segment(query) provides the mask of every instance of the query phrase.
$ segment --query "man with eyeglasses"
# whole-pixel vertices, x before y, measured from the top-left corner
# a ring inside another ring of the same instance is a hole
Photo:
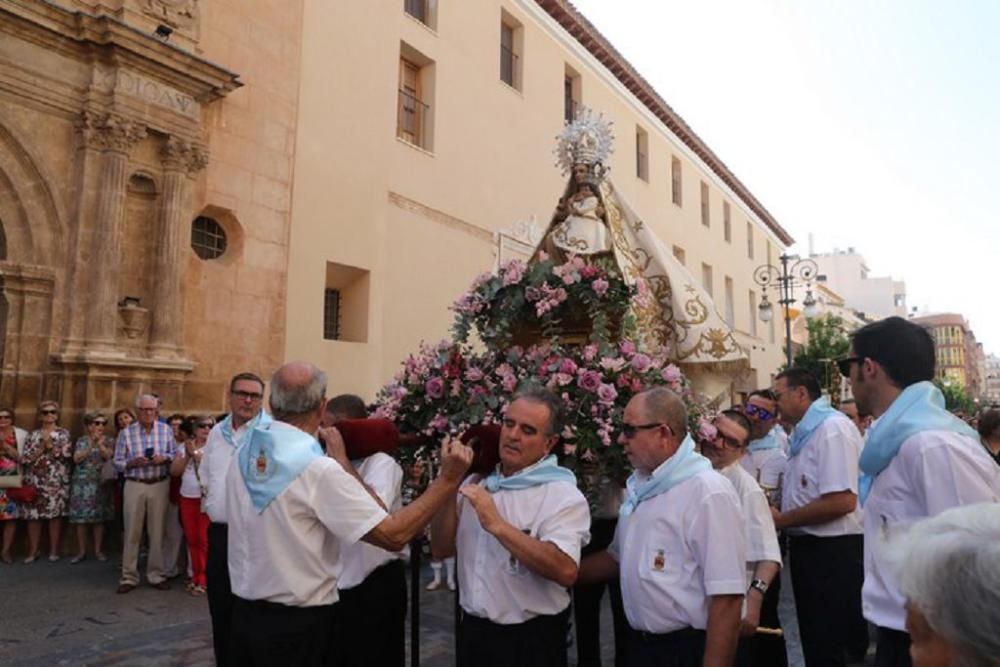
[[[139,583],[138,560],[140,542],[145,524],[149,542],[147,561],[147,578],[151,586],[160,590],[170,590],[163,566],[163,541],[169,501],[169,467],[176,454],[176,444],[172,428],[158,420],[160,401],[154,394],[141,394],[136,401],[137,421],[119,433],[113,459],[115,467],[124,474],[123,511],[125,527],[122,570],[117,593],[124,594],[133,590]]]
[[[449,503],[436,518],[431,533],[434,553],[446,557],[457,553],[461,614],[457,664],[521,667],[564,667],[567,663],[566,639],[570,609],[570,588],[576,581],[581,549],[589,539],[590,514],[586,499],[578,489],[575,474],[558,464],[552,449],[557,445],[563,426],[561,399],[546,389],[530,388],[517,392],[504,414],[499,440],[499,466],[485,478],[471,477],[462,485],[458,503]]]
[[[264,381],[253,372],[244,372],[232,377],[228,399],[230,414],[211,429],[204,447],[203,461],[200,470],[202,482],[206,489],[204,508],[210,519],[208,538],[209,545],[206,569],[207,594],[213,633],[213,646],[217,664],[223,666],[227,664],[231,631],[231,619],[233,602],[228,564],[228,529],[227,524],[225,476],[233,457],[245,442],[248,434],[258,425],[265,425],[272,420],[262,408]]]
[[[588,556],[581,565],[580,582],[620,579],[626,614],[631,630],[625,664],[636,667],[728,667],[734,661],[746,582],[746,553],[742,509],[732,483],[712,469],[712,464],[698,452],[686,428],[686,407],[678,395],[664,387],[655,387],[634,396],[625,407],[620,441],[635,471],[626,483],[626,494],[614,539],[608,549]]]
[[[864,658],[856,640],[864,623],[861,613],[860,592],[863,575],[862,560],[863,544],[860,506],[857,502],[858,486],[858,458],[861,448],[861,438],[853,423],[830,405],[829,399],[822,396],[818,381],[805,369],[790,368],[777,375],[773,387],[781,419],[794,427],[790,438],[789,455],[782,491],[781,511],[772,509],[776,527],[788,535],[788,557],[804,658],[809,667],[826,665],[844,667],[849,651],[851,659]]]
[[[736,666],[765,665],[777,667],[787,664],[784,641],[779,638],[756,636],[757,627],[778,628],[780,624],[777,613],[777,597],[767,595],[771,585],[780,570],[782,563],[776,532],[767,499],[760,486],[738,462],[743,458],[751,432],[751,423],[742,411],[724,410],[714,419],[715,436],[701,439],[701,453],[712,462],[712,467],[732,483],[740,500],[744,521],[743,525],[747,548],[747,588]]]
[[[778,421],[776,398],[770,388],[751,392],[743,411],[751,426],[750,442],[740,462],[743,468],[762,486],[768,489],[778,489],[781,485],[787,462],[787,436]]]
[[[840,372],[848,379],[859,411],[874,416],[860,461],[861,475],[860,498],[864,508],[865,539],[863,605],[865,617],[877,627],[877,649],[875,663],[878,667],[910,666],[911,660],[905,601],[893,567],[882,545],[912,522],[938,514],[949,508],[974,503],[1000,501],[1000,471],[986,453],[973,429],[945,409],[944,397],[932,382],[935,376],[935,349],[933,340],[924,328],[896,316],[864,326],[852,334],[850,355],[838,361]],[[949,572],[940,572],[941,586],[947,586]]]

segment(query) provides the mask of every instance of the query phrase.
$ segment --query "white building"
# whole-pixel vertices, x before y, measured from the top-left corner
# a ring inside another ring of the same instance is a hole
[[[1000,407],[1000,357],[991,354],[986,357],[985,364],[985,398],[990,405]]]
[[[871,277],[869,269],[862,255],[852,247],[845,251],[835,250],[830,253],[812,254],[811,258],[819,265],[819,275],[826,275],[826,285],[835,292],[843,296],[846,304],[850,309],[863,313],[866,319],[875,320],[895,315],[905,318],[907,314],[905,282],[888,277]]]

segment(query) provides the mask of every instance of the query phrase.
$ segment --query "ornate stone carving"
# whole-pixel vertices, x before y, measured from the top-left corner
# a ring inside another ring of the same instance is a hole
[[[164,167],[169,170],[182,171],[192,175],[203,169],[208,163],[208,151],[204,145],[174,136],[169,136],[161,148],[160,155]]]
[[[198,0],[143,0],[142,5],[145,13],[154,17],[173,27],[185,29],[194,27],[198,24],[199,15]]]
[[[146,137],[147,131],[144,125],[115,113],[101,114],[90,111],[83,111],[75,123],[75,129],[84,145],[103,150],[109,150],[126,153],[137,143]]]

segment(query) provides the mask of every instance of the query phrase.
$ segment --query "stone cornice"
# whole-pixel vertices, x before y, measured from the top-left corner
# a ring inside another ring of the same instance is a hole
[[[95,15],[66,9],[45,0],[0,0],[0,32],[11,33],[77,59],[98,60],[127,66],[156,78],[191,96],[200,103],[207,103],[224,96],[242,85],[237,74],[175,46],[136,29],[109,15]]]
[[[590,22],[567,0],[533,0],[595,58],[679,139],[705,163],[769,228],[785,245],[790,245],[795,241],[789,234],[724,163],[638,72]]]

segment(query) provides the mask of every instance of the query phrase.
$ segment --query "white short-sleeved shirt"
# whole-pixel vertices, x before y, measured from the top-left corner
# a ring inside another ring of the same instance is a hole
[[[468,613],[505,625],[520,623],[540,615],[552,615],[563,611],[570,604],[570,594],[566,588],[529,570],[508,551],[497,539],[482,528],[476,510],[460,495],[458,505],[459,518],[456,538],[461,607]],[[579,565],[581,548],[589,542],[590,516],[588,503],[574,483],[560,481],[547,483],[524,489],[496,491],[492,496],[500,516],[517,528],[538,540],[552,543]]]
[[[842,414],[838,413],[829,417],[818,426],[797,455],[788,459],[783,483],[781,512],[785,512],[804,506],[826,494],[847,491],[858,494],[859,469],[858,464],[862,440],[854,423]],[[853,511],[841,517],[822,524],[796,527],[786,529],[789,534],[806,534],[823,537],[838,536],[863,533],[861,503]]]
[[[234,431],[235,448],[229,444],[222,435],[221,423],[217,424],[211,429],[204,448],[203,460],[199,473],[206,488],[206,496],[203,508],[213,523],[227,523],[225,482],[230,462],[238,450],[245,443],[248,431],[247,422]]]
[[[718,471],[731,482],[739,498],[744,516],[744,533],[746,544],[746,559],[748,566],[748,582],[752,579],[753,565],[760,561],[772,561],[781,564],[782,562],[773,518],[766,497],[757,482],[736,462]]]
[[[180,493],[181,497],[192,499],[201,498],[201,485],[198,478],[203,474],[203,466],[200,462],[197,474],[195,471],[195,466],[189,461],[187,461],[181,478]],[[187,453],[185,447],[179,445],[176,457],[187,460]],[[202,461],[204,461],[204,453],[202,453]],[[204,451],[204,446],[201,451]]]
[[[772,488],[780,487],[779,483],[782,479],[786,470],[788,457],[780,446],[776,448],[753,451],[748,450],[740,460],[741,465],[758,484]],[[787,439],[782,432],[778,439]]]
[[[706,629],[711,595],[744,595],[746,588],[746,555],[743,517],[739,499],[731,482],[712,469],[693,476],[661,494],[641,502],[631,515],[620,518],[608,552],[619,564],[622,594],[627,618],[633,629],[660,634],[671,632],[687,627]]]
[[[226,502],[229,521],[228,544],[228,563],[233,594],[248,600],[262,600],[298,607],[334,604],[338,599],[337,584],[343,565],[341,556],[344,546],[355,543],[388,516],[359,482],[331,458],[324,456],[313,460],[259,515],[254,507],[242,476],[238,458],[233,456],[226,477]],[[271,427],[272,432],[293,427],[276,422]]]
[[[947,431],[926,431],[912,436],[904,441],[898,452],[888,465],[875,479],[865,504],[865,577],[862,595],[864,617],[878,626],[905,631],[905,601],[899,590],[893,566],[885,557],[885,545],[888,539],[915,521],[932,516],[952,507],[982,502],[1000,502],[1000,469],[977,441]]]
[[[390,513],[397,511],[402,505],[401,494],[403,471],[399,464],[389,455],[382,453],[377,453],[351,463],[364,481],[380,498]],[[338,589],[343,590],[352,588],[360,584],[377,568],[391,561],[405,558],[408,550],[393,552],[360,541],[354,544],[344,546],[342,553],[343,569],[338,582]]]

